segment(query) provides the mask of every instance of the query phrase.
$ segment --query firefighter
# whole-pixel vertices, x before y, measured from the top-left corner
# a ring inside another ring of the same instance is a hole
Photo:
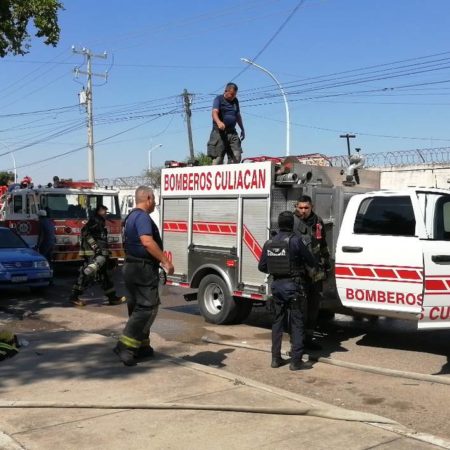
[[[126,297],[117,297],[113,282],[108,271],[112,263],[109,258],[110,254],[108,248],[107,230],[105,223],[105,219],[107,212],[107,207],[103,205],[99,205],[95,211],[95,215],[85,224],[81,230],[81,246],[80,255],[85,259],[79,270],[79,276],[72,290],[70,301],[76,306],[85,306],[86,302],[79,298],[90,282],[99,281],[111,305],[119,305],[126,301]]]
[[[144,186],[139,186],[135,193],[135,199],[136,207],[129,213],[124,222],[124,236],[125,262],[123,268],[124,281],[129,294],[128,301],[128,307],[129,319],[120,338],[114,350],[125,366],[134,366],[139,358],[153,356],[153,349],[150,345],[150,329],[156,317],[160,303],[159,292],[159,264],[169,274],[173,274],[175,268],[163,252],[163,246],[158,227],[150,216],[155,207],[155,197],[151,188]]]
[[[293,233],[294,221],[294,216],[292,212],[286,211],[280,214],[278,218],[279,233],[265,243],[262,252],[258,267],[260,271],[271,275],[273,279],[271,284],[273,321],[272,330],[272,357],[271,368],[278,368],[286,363],[281,357],[281,348],[284,324],[288,319],[291,341],[291,355],[290,370],[297,370],[311,368],[311,363],[302,361],[304,346],[304,320],[303,315],[306,299],[304,288],[306,271],[314,271],[314,259],[300,238]]]
[[[234,83],[228,83],[225,88],[224,94],[218,96],[214,99],[212,112],[213,126],[207,146],[207,155],[213,159],[213,165],[223,164],[225,155],[227,155],[227,163],[239,163],[241,160],[242,149],[241,144],[245,137],[245,133],[237,96],[238,86]],[[236,130],[236,124],[239,125],[241,132],[239,137]]]
[[[314,276],[308,280],[306,287],[307,304],[305,318],[305,347],[311,350],[320,350],[322,347],[314,340],[313,335],[317,322],[323,288],[323,281],[325,280],[330,269],[330,255],[326,239],[325,229],[323,220],[314,212],[311,197],[304,195],[298,199],[295,207],[294,216],[295,221],[294,226],[294,231],[303,241],[313,255],[317,269]]]

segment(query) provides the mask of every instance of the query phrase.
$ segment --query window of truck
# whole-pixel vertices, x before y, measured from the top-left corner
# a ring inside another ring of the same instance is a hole
[[[47,210],[48,216],[53,219],[86,219],[90,217],[95,213],[95,209],[100,205],[105,205],[108,209],[108,218],[120,218],[120,213],[118,205],[118,197],[113,195],[91,194],[66,194],[54,193],[43,196],[41,200],[41,207]]]
[[[436,240],[450,241],[450,195],[440,194],[432,194],[426,193],[426,220],[427,232],[430,238]]]
[[[372,197],[364,199],[361,203],[359,207],[355,222],[354,229],[354,234],[388,235],[393,236],[414,236],[416,222],[413,208],[410,196],[387,196],[385,197]]]

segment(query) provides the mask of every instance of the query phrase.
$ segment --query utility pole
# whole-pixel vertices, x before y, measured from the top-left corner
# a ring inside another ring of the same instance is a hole
[[[340,138],[346,138],[347,142],[348,155],[350,159],[351,154],[350,145],[350,139],[352,138],[356,138],[356,135],[350,134],[348,134],[348,133],[344,135],[340,135]]]
[[[192,113],[191,108],[193,98],[193,94],[189,93],[185,88],[182,95],[187,122],[188,134],[189,143],[190,157],[191,162],[195,160],[194,150],[192,133],[191,122],[191,117]]]
[[[86,59],[87,71],[81,71],[78,67],[74,69],[75,75],[82,74],[87,75],[87,88],[85,94],[85,100],[88,119],[87,123],[88,133],[88,182],[95,182],[95,170],[94,147],[93,122],[93,102],[92,79],[93,76],[103,77],[103,78],[107,79],[107,71],[103,74],[95,73],[92,72],[92,58],[98,58],[107,59],[107,53],[99,54],[95,54],[85,47],[78,51],[73,45],[72,49],[74,53],[84,55]]]

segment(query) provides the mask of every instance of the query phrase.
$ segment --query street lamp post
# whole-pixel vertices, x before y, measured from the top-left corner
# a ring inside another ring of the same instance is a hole
[[[1,142],[2,145],[6,148],[7,148],[11,156],[13,161],[14,173],[14,183],[18,182],[17,181],[17,176],[16,161],[13,153],[11,149],[8,145],[3,142]]]
[[[271,72],[265,68],[257,64],[253,61],[247,58],[241,58],[242,62],[249,64],[261,70],[267,74],[274,80],[278,87],[283,97],[285,106],[286,116],[286,156],[290,156],[290,115],[288,102],[287,97],[284,90],[282,86],[275,76]]]
[[[148,150],[148,171],[150,172],[152,168],[152,162],[151,155],[152,151],[158,148],[162,147],[162,144],[158,144],[152,147]]]

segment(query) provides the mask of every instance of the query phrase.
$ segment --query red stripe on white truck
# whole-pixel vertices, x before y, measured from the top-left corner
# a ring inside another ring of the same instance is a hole
[[[237,226],[235,223],[219,222],[203,222],[197,221],[193,223],[193,232],[200,234],[223,235],[236,236],[237,232]],[[243,240],[249,250],[258,261],[260,259],[262,252],[262,248],[256,239],[252,234],[248,228],[244,225],[243,232]],[[187,222],[185,221],[172,221],[168,220],[163,222],[163,228],[165,232],[173,232],[186,233],[188,229]]]

